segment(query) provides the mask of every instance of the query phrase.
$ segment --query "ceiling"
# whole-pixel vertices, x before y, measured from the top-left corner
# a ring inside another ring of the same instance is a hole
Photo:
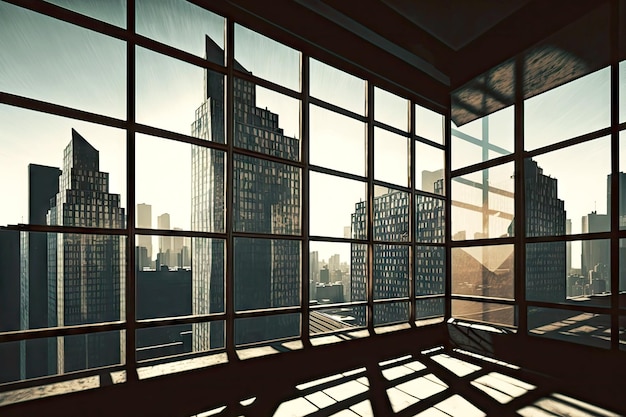
[[[363,0],[356,1],[336,0],[273,0],[269,3],[255,0],[228,0],[222,13],[235,16],[237,21],[336,66],[361,76],[371,78],[389,90],[415,98],[431,108],[447,108],[451,92],[486,71],[511,58],[609,0]]]

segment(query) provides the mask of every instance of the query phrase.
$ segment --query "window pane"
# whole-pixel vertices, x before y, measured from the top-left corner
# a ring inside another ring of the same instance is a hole
[[[626,61],[622,61],[619,65],[619,122],[621,123],[626,122]]]
[[[353,289],[358,293],[357,289],[365,288],[366,282],[365,276],[360,269],[366,265],[366,245],[345,243],[310,241],[309,270],[310,295],[309,300],[313,303],[336,303],[365,300],[365,298],[359,299],[353,299],[351,293]]]
[[[310,94],[314,97],[356,113],[360,115],[364,115],[366,95],[365,81],[314,59],[310,58],[309,62],[310,66]]]
[[[310,335],[353,329],[364,326],[364,324],[358,324],[358,317],[365,317],[365,306],[341,307],[322,309],[318,309],[310,311],[309,317]]]
[[[300,234],[300,169],[292,166],[255,158],[243,155],[234,154],[234,177],[233,196],[234,214],[234,230],[244,232],[272,233],[281,234]]]
[[[184,354],[192,352],[192,345],[191,341],[192,337],[192,324],[187,324],[183,325],[163,326],[136,330],[136,359],[140,361]]]
[[[236,311],[267,308],[282,307],[298,305],[300,301],[300,258],[301,246],[299,241],[268,239],[234,238],[234,259],[235,307]]]
[[[457,294],[504,298],[512,299],[514,295],[514,245],[498,245],[496,246],[486,246],[459,248],[452,248],[452,293]]]
[[[379,326],[402,322],[407,322],[409,319],[409,302],[393,302],[389,303],[374,304],[374,315],[373,320],[374,326]]]
[[[414,174],[415,188],[424,191],[441,195],[445,195],[444,167],[445,157],[445,153],[443,150],[415,141],[415,160],[416,164]]]
[[[430,243],[444,243],[445,235],[445,200],[420,195],[416,195],[416,199],[415,208],[416,212],[415,233],[417,242]]]
[[[10,196],[11,204],[0,204],[0,225],[23,223],[116,228],[125,227],[126,181],[126,133],[121,130],[4,105],[0,105],[0,164],[4,174],[0,178],[0,189],[5,196]]]
[[[362,176],[366,175],[366,132],[365,123],[356,120],[311,104],[310,108],[310,163],[340,171]]]
[[[626,239],[620,239],[619,242],[619,291],[621,295],[626,291]],[[626,298],[620,295],[620,308],[626,308]]]
[[[384,245],[378,244],[374,246],[374,299],[382,299],[404,297],[409,296],[409,275],[408,271],[409,257],[409,247],[401,245]]]
[[[136,16],[136,29],[137,33],[201,57],[218,64],[224,64],[224,18],[186,1],[180,0],[163,0],[159,1],[143,0],[135,0]]]
[[[374,87],[374,119],[403,131],[408,131],[408,100],[387,91],[377,87]]]
[[[605,315],[581,312],[547,308],[529,307],[528,314],[528,322],[529,334],[559,340],[576,343],[608,349],[610,346],[610,336],[611,324],[609,315]]]
[[[59,6],[96,19],[124,28],[126,28],[127,15],[126,14],[126,0],[79,0],[45,0],[49,3],[55,4]]]
[[[284,86],[293,90],[300,91],[299,73],[300,67],[300,52],[237,24],[235,24],[234,36],[235,46],[235,59],[239,65],[237,69],[244,72],[250,72],[256,76]]]
[[[403,186],[408,186],[409,166],[408,162],[409,158],[409,138],[395,134],[380,128],[375,128],[374,133],[375,140],[374,145],[374,175],[375,179]]]
[[[619,165],[619,190],[620,188],[619,197],[619,229],[626,229],[626,131],[622,130],[619,134],[619,152],[620,156]],[[610,194],[611,185],[610,174],[607,183],[607,199]],[[608,208],[607,214],[611,212],[610,200],[607,200]],[[626,107],[626,102],[623,106]]]
[[[610,306],[610,241],[605,239],[570,242],[550,242],[531,244],[526,245],[526,296],[528,300],[558,302],[570,302],[579,305],[585,305]]]
[[[225,164],[225,152],[141,134],[136,135],[136,199],[143,208],[143,213],[136,218],[136,227],[172,230],[188,230],[214,232],[224,232]]]
[[[409,241],[410,237],[409,232],[409,217],[410,213],[409,206],[410,193],[375,185],[374,190],[375,195],[374,200],[374,223],[373,227],[374,239],[380,241]]]
[[[246,344],[268,341],[284,338],[295,337],[300,336],[300,314],[292,313],[294,314],[286,314],[261,317],[245,318],[235,319],[235,344],[238,346]]]
[[[0,311],[3,317],[1,330],[7,331],[119,321],[124,319],[126,268],[126,237],[113,235],[25,232],[3,230],[0,234],[0,248],[5,259],[0,274],[0,285],[2,289]]]
[[[310,176],[310,195],[309,199],[310,209],[310,234],[316,236],[337,237],[361,239],[365,239],[367,232],[366,226],[367,212],[367,192],[366,183],[311,171]]]
[[[514,149],[514,106],[510,106],[497,112],[471,122],[458,128],[453,123],[452,134],[452,144],[451,149],[452,169],[456,169],[482,162],[512,153]]]
[[[445,302],[444,298],[434,298],[430,299],[419,299],[415,301],[415,310],[416,320],[425,319],[444,316],[445,312]]]
[[[507,326],[516,326],[515,313],[515,307],[502,304],[457,300],[452,299],[452,317],[474,321],[478,321]]]
[[[299,141],[300,123],[300,104],[298,100],[289,97],[272,91],[241,79],[235,79],[234,88],[234,145],[246,149],[282,158],[296,161],[300,159],[300,145]]]
[[[452,232],[454,240],[489,238],[494,238],[513,235],[514,193],[514,163],[509,163],[452,179]]]
[[[599,232],[608,231],[610,223],[606,214],[607,206],[607,176],[610,172],[610,137],[605,137],[541,155],[525,161],[526,230],[527,236],[542,236]],[[565,230],[566,217],[572,220],[571,230]]]
[[[0,48],[3,52],[3,64],[0,70],[0,91],[11,93],[122,119],[126,119],[126,44],[122,41],[23,9],[1,1],[0,6],[0,16],[3,16],[3,23],[0,27]]]
[[[432,246],[416,246],[415,253],[415,263],[414,267],[415,275],[415,296],[445,294],[445,248]]]
[[[155,127],[224,144],[224,76],[137,46],[136,51],[136,116],[137,122]]]
[[[525,148],[531,150],[608,127],[610,123],[610,68],[608,67],[529,99],[524,102],[524,134]]]
[[[443,115],[423,107],[416,104],[415,107],[415,130],[417,135],[440,144],[444,144],[444,127],[445,119]]]

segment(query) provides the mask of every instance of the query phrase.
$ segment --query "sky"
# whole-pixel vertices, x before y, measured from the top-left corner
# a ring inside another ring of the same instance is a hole
[[[0,2],[0,50],[4,51],[0,66],[0,90],[124,120],[126,116],[126,43]],[[64,147],[69,143],[73,127],[100,151],[101,171],[110,172],[110,193],[119,193],[126,210],[126,134],[122,130],[0,105],[0,167],[13,174],[0,176],[1,195],[11,197],[11,203],[0,205],[0,225],[27,222],[27,164],[32,163],[61,167]],[[137,47],[136,112],[137,122],[189,135],[196,108],[203,102],[204,69]],[[604,70],[525,102],[526,148],[532,149],[608,125],[609,97],[608,71]],[[190,145],[160,138],[137,134],[136,201],[152,205],[154,227],[158,214],[170,213],[172,227],[190,229]],[[609,168],[610,148],[607,139],[603,138],[535,158],[546,174],[559,179],[559,198],[563,199],[576,232],[581,216],[593,210],[606,214],[606,177]],[[202,57],[205,33],[223,46],[223,21],[220,17],[181,0],[159,1],[137,0],[137,32]],[[365,124],[311,105],[310,163],[361,176],[365,175],[366,159]],[[311,234],[343,238],[356,202],[365,199],[365,183],[311,172]],[[236,24],[235,29],[235,57],[248,71],[299,92],[300,53]],[[311,95],[364,116],[365,82],[311,59]],[[405,137],[376,128],[375,133],[375,178],[407,187],[409,141]],[[286,135],[300,137],[300,102],[258,86],[257,106],[279,114],[279,123]],[[125,28],[124,0],[56,0],[52,2]],[[376,119],[404,130],[407,126],[408,101],[376,87],[374,112]],[[490,116],[490,141],[509,151],[513,149],[513,111],[509,108]],[[421,187],[421,170],[443,169],[443,151],[418,143],[416,158],[417,186]],[[441,143],[441,117],[417,107],[417,133]],[[453,168],[481,161],[483,156],[452,141]],[[345,261],[350,247],[326,245],[329,254],[320,253],[320,258],[327,258],[337,249]],[[481,135],[480,121],[458,129],[477,138]],[[626,86],[626,65],[621,65],[621,84]],[[626,106],[622,106],[620,121],[626,120]],[[626,102],[625,86],[620,101]]]

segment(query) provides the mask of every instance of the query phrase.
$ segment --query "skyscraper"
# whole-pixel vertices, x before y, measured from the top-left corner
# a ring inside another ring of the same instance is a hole
[[[159,251],[157,257],[157,264],[160,266],[173,266],[171,261],[170,256],[172,256],[172,236],[158,236],[159,247]],[[163,213],[157,217],[157,228],[164,230],[170,230],[170,217],[169,213]]]
[[[234,231],[288,234],[299,233],[300,199],[300,171],[287,165],[243,155],[234,154],[233,203]],[[273,239],[234,238],[235,309],[240,310],[297,305],[300,297],[299,267],[301,246],[296,242]],[[234,79],[234,127],[234,144],[238,147],[291,160],[299,160],[299,139],[285,136],[279,125],[278,115],[256,106],[256,88],[254,84],[240,79]],[[192,229],[200,231],[211,232],[224,230],[224,200],[225,164],[223,152],[194,145],[192,151]],[[206,314],[224,311],[224,243],[216,239],[195,239],[192,244],[193,298],[193,314]],[[224,142],[224,77],[208,70],[205,74],[206,99],[196,111],[195,120],[191,128],[193,136],[209,141]],[[293,317],[278,318],[265,317],[251,321],[241,321],[235,325],[235,342],[239,344],[296,334],[300,328]],[[193,335],[194,351],[223,346],[223,328],[221,323],[194,324]],[[212,60],[224,55],[222,50],[207,36],[206,41],[206,56]],[[241,65],[236,64],[237,69],[247,72]]]
[[[564,207],[564,201],[558,198],[557,187],[557,179],[546,176],[536,162],[531,159],[525,159],[525,188],[526,232],[527,236],[548,236],[563,235],[566,231],[566,213]],[[565,302],[566,294],[566,266],[567,254],[566,242],[546,242],[526,245],[526,296],[528,300]]]
[[[150,268],[152,265],[152,236],[144,235],[139,235],[137,238],[137,246],[145,249],[145,254],[141,248],[138,253],[137,262],[140,271],[144,268]],[[152,205],[141,203],[137,205],[137,228],[145,228],[152,229]]]
[[[47,321],[50,326],[62,326],[104,322],[120,320],[124,314],[125,261],[125,242],[121,236],[66,233],[60,234],[48,233],[48,306],[50,314]],[[64,151],[63,168],[59,181],[59,191],[52,200],[47,216],[47,224],[82,227],[123,228],[125,224],[125,213],[120,204],[120,195],[109,193],[109,174],[99,170],[99,152],[72,128],[72,138]],[[59,337],[55,346],[51,346],[51,352],[56,351],[57,369],[59,373],[119,363],[124,351],[124,339],[118,331],[83,335]]]

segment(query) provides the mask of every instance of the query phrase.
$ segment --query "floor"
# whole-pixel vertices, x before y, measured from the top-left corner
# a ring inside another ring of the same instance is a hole
[[[338,416],[344,417],[395,416],[445,417],[450,416],[468,417],[491,416],[540,416],[603,417],[624,415],[614,410],[608,410],[560,391],[558,381],[546,376],[524,370],[514,365],[475,354],[459,349],[446,350],[442,347],[435,347],[431,349],[377,363],[370,363],[359,369],[347,369],[343,372],[310,381],[303,381],[286,392],[276,393],[278,399],[255,397],[242,399],[238,404],[229,404],[200,413],[195,417],[218,416],[257,416],[272,415],[276,417],[307,416],[315,417]]]

